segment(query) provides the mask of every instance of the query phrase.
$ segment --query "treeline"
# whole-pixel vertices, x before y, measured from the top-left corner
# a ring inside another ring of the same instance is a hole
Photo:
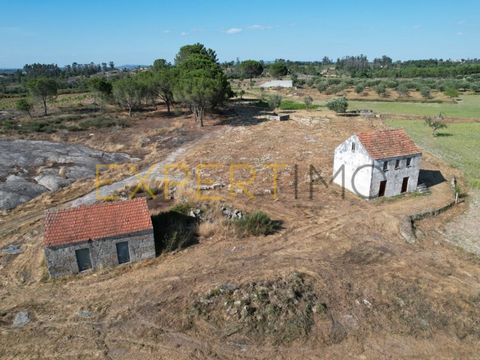
[[[257,76],[265,75],[278,76],[275,68],[281,66],[285,68],[281,73],[287,73],[293,76],[305,75],[310,76],[321,76],[332,70],[338,75],[350,76],[356,78],[458,78],[476,74],[480,74],[480,59],[465,59],[457,61],[438,59],[395,61],[387,55],[370,60],[364,55],[339,57],[335,62],[327,56],[318,61],[294,61],[278,59],[271,63],[251,60],[222,63],[222,66],[229,78],[251,78],[250,73],[245,70],[245,64],[255,62],[257,67],[261,66],[262,70]]]
[[[480,59],[464,59],[459,61],[436,59],[398,61],[394,62],[391,58],[385,55],[370,62],[364,54],[357,56],[348,56],[338,59],[335,65],[336,70],[340,73],[345,73],[353,77],[378,78],[415,78],[419,77],[430,78],[445,78],[460,77],[475,74],[480,74]]]
[[[110,61],[108,64],[104,62],[100,64],[96,64],[92,62],[88,64],[79,64],[75,62],[62,68],[55,64],[43,64],[37,63],[24,65],[23,70],[21,74],[28,78],[47,77],[60,78],[64,78],[72,76],[88,76],[102,72],[105,72],[115,70],[114,62]]]

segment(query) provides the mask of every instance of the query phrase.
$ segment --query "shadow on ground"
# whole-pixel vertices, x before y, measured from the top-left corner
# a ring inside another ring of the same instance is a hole
[[[421,169],[419,175],[418,183],[420,184],[424,183],[427,187],[429,187],[437,185],[446,181],[446,180],[443,176],[440,171],[436,170],[427,170]]]
[[[155,249],[157,256],[164,252],[166,252],[183,249],[190,246],[198,243],[198,239],[196,234],[198,223],[194,217],[185,215],[175,211],[167,211],[151,217],[154,230]]]

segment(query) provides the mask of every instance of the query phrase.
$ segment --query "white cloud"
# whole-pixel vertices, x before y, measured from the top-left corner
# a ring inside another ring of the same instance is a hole
[[[456,36],[457,35],[458,36],[462,36],[463,34],[463,32],[457,32]]]
[[[228,34],[235,34],[239,33],[243,31],[243,29],[239,28],[229,28],[229,29],[225,31]]]
[[[257,24],[255,24],[248,27],[251,30],[265,30],[270,29],[273,27],[271,26]]]
[[[166,33],[171,33],[171,30],[163,30],[163,33],[168,34]]]
[[[415,30],[421,29],[422,27],[422,25],[416,24],[418,25],[414,25],[412,28]]]
[[[186,32],[181,32],[180,35],[182,36],[186,36],[189,34]]]

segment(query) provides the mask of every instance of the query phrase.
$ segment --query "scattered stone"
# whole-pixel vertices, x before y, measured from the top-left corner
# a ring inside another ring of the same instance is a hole
[[[319,300],[307,275],[295,272],[288,276],[272,280],[259,281],[240,285],[230,284],[223,284],[212,289],[203,296],[199,296],[192,305],[191,316],[199,316],[220,326],[225,336],[233,334],[230,330],[236,328],[235,333],[254,335],[258,338],[262,336],[272,337],[279,342],[288,342],[307,335],[314,323],[314,312],[323,317],[327,306]]]
[[[31,320],[28,312],[26,311],[21,311],[17,313],[13,321],[13,326],[16,327],[22,327],[28,324]]]
[[[2,249],[2,253],[8,254],[11,255],[15,255],[19,254],[23,252],[21,249],[20,245],[17,245],[11,244]]]
[[[199,189],[203,191],[206,190],[215,190],[219,188],[223,188],[225,185],[221,183],[215,183],[211,185],[200,185]]]
[[[81,310],[78,312],[78,316],[82,318],[89,318],[93,317],[94,314],[90,311],[86,310]]]
[[[226,206],[222,207],[222,213],[224,216],[230,220],[240,219],[243,218],[244,215],[242,211],[238,209],[231,208]]]

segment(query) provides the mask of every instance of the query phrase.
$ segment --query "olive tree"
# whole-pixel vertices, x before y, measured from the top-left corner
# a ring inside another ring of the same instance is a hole
[[[341,97],[330,101],[327,103],[327,108],[336,112],[337,113],[345,113],[348,107],[348,102],[346,98],[345,97]]]
[[[27,86],[32,96],[41,100],[44,108],[44,115],[47,116],[47,100],[51,99],[57,95],[58,90],[58,86],[57,82],[53,79],[45,78],[39,78],[30,81]]]
[[[136,79],[131,77],[127,77],[119,80],[113,83],[113,95],[116,102],[122,107],[126,108],[130,117],[132,115],[132,111],[136,109],[140,106],[145,93],[145,87],[140,81]]]

